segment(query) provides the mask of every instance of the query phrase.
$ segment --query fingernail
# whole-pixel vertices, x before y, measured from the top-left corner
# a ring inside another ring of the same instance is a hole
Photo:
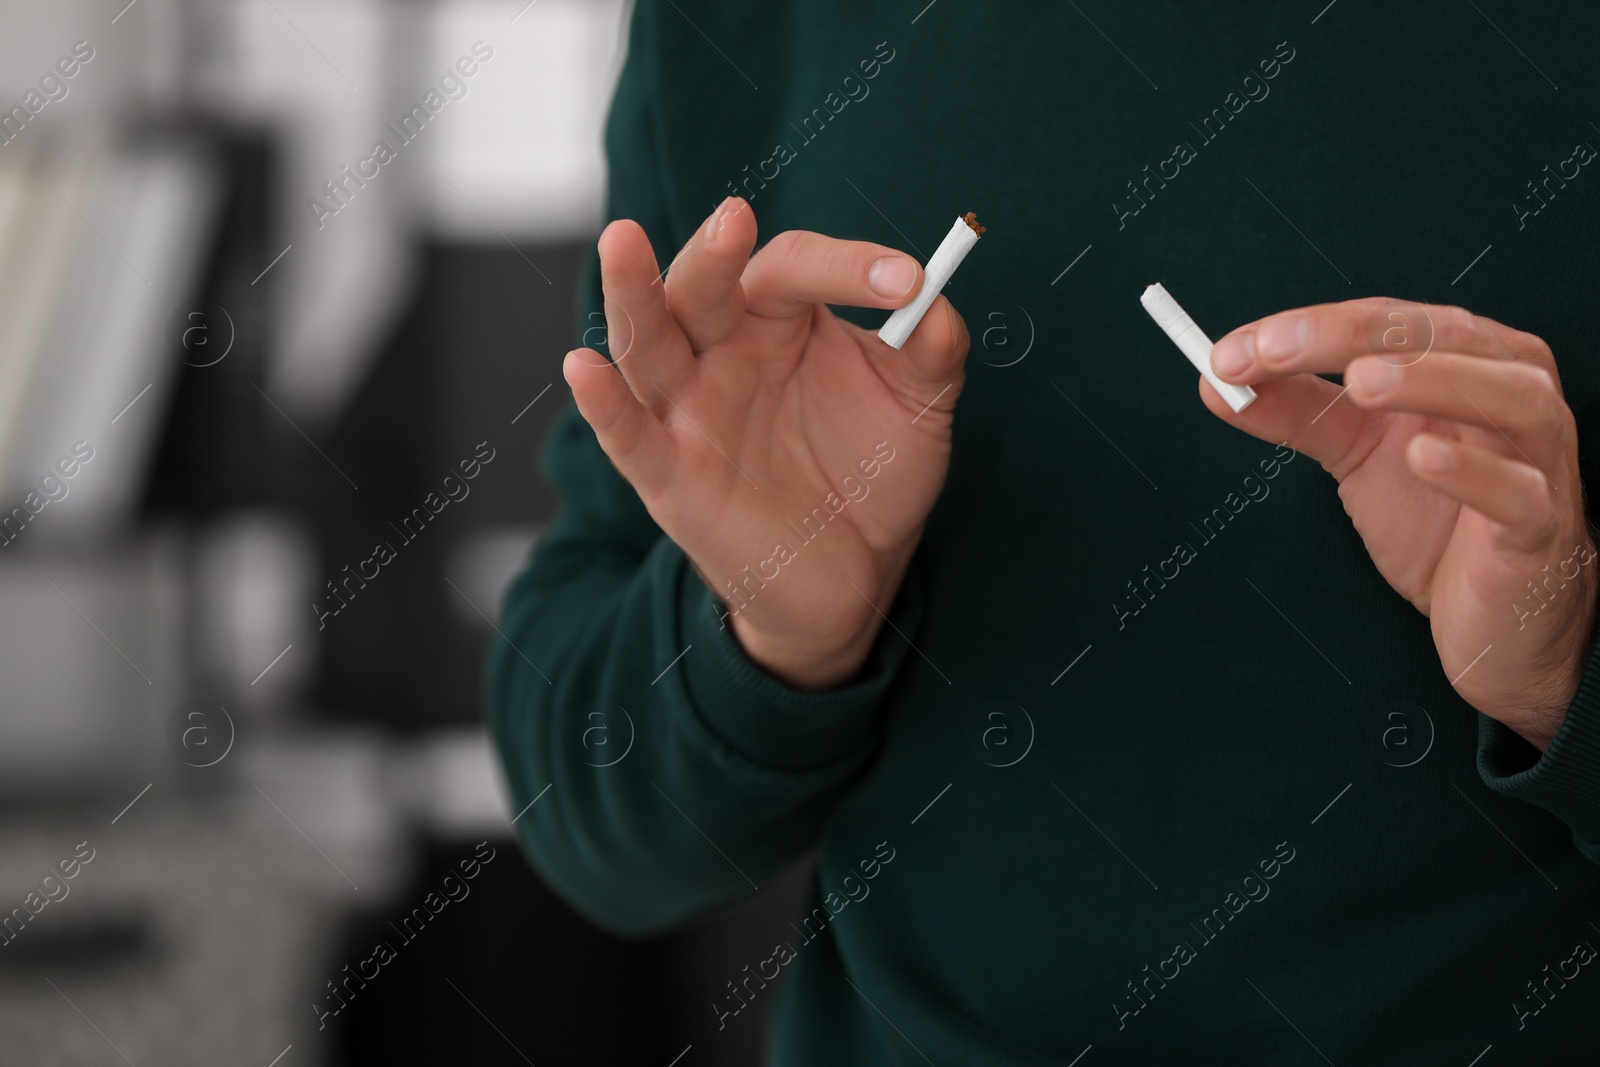
[[[906,295],[916,282],[917,270],[911,260],[902,256],[887,256],[876,260],[868,267],[868,286],[881,297],[895,299]]]
[[[718,206],[708,218],[704,227],[702,235],[704,240],[708,243],[712,241],[721,227],[721,219],[734,199],[733,197],[726,197]]]
[[[1309,341],[1310,323],[1303,315],[1291,314],[1269,318],[1257,329],[1256,344],[1258,356],[1266,362],[1283,361],[1301,352]]]
[[[1418,465],[1427,470],[1439,473],[1443,473],[1454,469],[1458,463],[1455,449],[1434,437],[1419,437],[1415,446]]]
[[[1215,373],[1224,378],[1237,378],[1248,372],[1255,362],[1256,356],[1256,348],[1253,334],[1229,335],[1214,346],[1211,357],[1212,368]]]
[[[1380,358],[1362,360],[1356,367],[1353,376],[1356,380],[1352,383],[1361,392],[1373,398],[1381,398],[1393,392],[1399,387],[1402,376],[1400,368]]]

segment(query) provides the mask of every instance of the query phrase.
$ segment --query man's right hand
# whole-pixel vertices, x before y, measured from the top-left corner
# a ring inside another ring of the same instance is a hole
[[[601,235],[599,246],[611,362],[590,348],[568,353],[563,369],[580,411],[620,473],[630,482],[658,525],[685,553],[730,611],[735,636],[753,661],[794,688],[816,692],[846,683],[861,667],[905,572],[948,470],[954,409],[970,339],[963,320],[941,295],[900,352],[832,314],[826,304],[891,309],[911,302],[923,278],[914,259],[888,247],[801,231],[782,232],[752,257],[757,231],[753,210],[741,198],[728,198],[687,243],[663,281],[646,234],[631,220],[615,220]],[[817,508],[828,518],[802,527]]]

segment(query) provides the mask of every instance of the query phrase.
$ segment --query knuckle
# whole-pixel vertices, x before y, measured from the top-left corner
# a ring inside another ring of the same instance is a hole
[[[787,265],[803,256],[804,232],[797,230],[786,230],[773,237],[765,247],[768,255],[781,261]]]
[[[1523,509],[1524,523],[1540,542],[1553,542],[1558,532],[1558,518],[1553,497],[1543,476],[1535,469],[1529,468],[1524,476],[1527,486],[1523,499]]]
[[[1338,302],[1334,307],[1348,313],[1351,319],[1364,317],[1364,321],[1369,322],[1375,321],[1383,322],[1391,311],[1409,306],[1409,302],[1390,296],[1375,295]]]
[[[863,256],[861,246],[838,241],[829,240],[816,249],[817,266],[826,277],[848,278],[861,285],[866,285],[868,265],[872,256]]]
[[[1555,363],[1554,354],[1546,341],[1538,335],[1510,327],[1503,327],[1504,334],[1508,347],[1521,359],[1543,366],[1553,367]]]
[[[1465,308],[1457,305],[1441,305],[1434,308],[1432,312],[1438,332],[1449,338],[1458,338],[1464,341],[1474,338],[1481,332],[1478,317]]]
[[[1518,399],[1522,402],[1518,405],[1530,427],[1559,425],[1568,411],[1553,375],[1544,368],[1518,363]]]

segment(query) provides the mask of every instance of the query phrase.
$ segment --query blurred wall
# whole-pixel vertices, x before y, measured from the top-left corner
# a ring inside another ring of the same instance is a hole
[[[373,0],[69,0],[0,10],[0,220],[0,782],[0,1062],[264,1064],[627,1062],[748,1063],[757,1058],[763,1020],[753,1013],[715,1041],[694,989],[714,989],[744,964],[739,945],[764,939],[793,912],[806,870],[734,915],[672,938],[627,945],[592,930],[541,885],[514,845],[500,776],[479,718],[479,671],[499,598],[555,506],[535,467],[539,442],[566,395],[557,364],[570,342],[576,269],[600,222],[604,177],[599,131],[624,45],[622,0],[390,3]],[[480,849],[495,852],[471,891],[354,1002],[333,1015],[329,987],[431,889]],[[493,449],[473,487],[335,615],[322,615],[329,587],[460,461]]]

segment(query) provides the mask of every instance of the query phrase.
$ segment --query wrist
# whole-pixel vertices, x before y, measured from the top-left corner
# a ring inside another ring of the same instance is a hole
[[[880,560],[882,578],[874,585],[850,583],[849,601],[840,601],[846,610],[820,634],[797,634],[793,628],[777,629],[767,626],[756,605],[753,611],[731,614],[730,627],[743,652],[759,667],[792,688],[802,692],[825,692],[848,683],[865,663],[902,584],[916,545],[914,540],[902,551],[896,552],[892,558]]]
[[[769,633],[743,612],[730,617],[730,627],[735,639],[747,657],[756,665],[788,686],[801,692],[824,692],[842,686],[855,676],[867,658],[877,631],[877,626],[867,626],[841,644],[814,645],[789,635]]]
[[[1534,706],[1521,711],[1512,729],[1542,753],[1546,750],[1561,729],[1595,650],[1597,614],[1594,590],[1590,582],[1591,587],[1584,590],[1579,602],[1583,607],[1581,616],[1563,628],[1565,639],[1554,658],[1557,665],[1551,676],[1554,684],[1552,690]]]

